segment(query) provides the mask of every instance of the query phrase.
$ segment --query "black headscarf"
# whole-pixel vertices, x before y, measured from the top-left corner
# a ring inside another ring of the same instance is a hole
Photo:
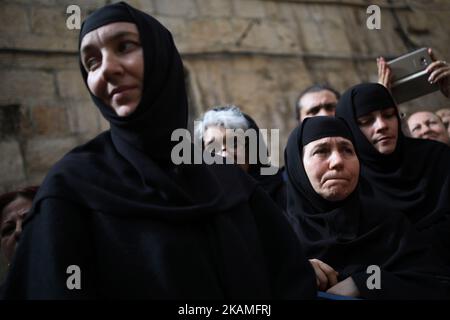
[[[303,149],[308,143],[326,137],[342,137],[354,143],[350,130],[344,121],[338,118],[320,116],[305,119],[291,134],[285,152],[285,161],[288,178],[288,216],[309,259],[316,258],[328,264],[339,272],[339,282],[351,275],[363,297],[387,299],[427,298],[427,294],[433,293],[428,298],[445,298],[444,285],[437,280],[440,274],[447,281],[447,271],[440,267],[435,267],[441,263],[433,256],[428,256],[428,248],[401,213],[390,211],[371,201],[361,201],[357,187],[347,198],[341,201],[328,201],[315,192],[306,173],[303,163]],[[382,270],[381,281],[382,290],[368,290],[366,284],[368,276],[366,270],[369,265],[378,265]]]
[[[5,297],[12,299],[144,298],[148,299],[311,298],[315,295],[313,272],[282,213],[248,175],[234,165],[173,165],[170,158],[172,131],[177,128],[186,128],[187,106],[182,63],[169,31],[148,15],[123,3],[116,3],[97,10],[83,24],[80,40],[88,32],[110,22],[130,21],[136,24],[140,35],[145,65],[142,99],[134,113],[126,117],[117,117],[112,109],[93,96],[93,100],[111,126],[111,130],[104,132],[88,143],[71,151],[50,170],[37,195],[22,235],[5,284]],[[71,290],[66,284],[69,265],[77,265],[81,271],[81,290]],[[80,64],[85,81],[87,74]]]
[[[227,192],[227,185],[219,181],[205,165],[187,165],[173,166],[171,159],[171,151],[176,142],[171,141],[171,134],[175,129],[187,127],[188,109],[184,80],[183,65],[170,33],[165,27],[152,17],[122,2],[116,4],[105,6],[88,17],[81,28],[79,44],[87,33],[104,25],[114,22],[134,22],[139,32],[144,58],[144,78],[142,98],[134,113],[125,117],[119,117],[113,109],[91,93],[92,99],[112,128],[85,145],[76,148],[64,157],[50,172],[38,195],[35,205],[47,197],[68,198],[91,209],[117,214],[141,213],[157,215],[161,219],[172,220],[187,219],[207,213],[223,211],[248,197],[248,191]],[[87,86],[87,74],[80,60],[80,69]]]
[[[285,166],[288,178],[287,188],[288,192],[288,212],[290,216],[295,216],[302,230],[311,230],[313,239],[309,237],[309,232],[302,233],[300,237],[301,242],[307,250],[307,256],[311,256],[310,252],[315,252],[314,248],[327,249],[330,241],[350,241],[356,239],[359,228],[359,214],[360,204],[355,191],[344,201],[330,201],[326,200],[316,193],[310,182],[303,165],[303,147],[310,142],[326,137],[332,137],[336,136],[345,138],[353,142],[353,139],[344,121],[330,117],[320,116],[305,119],[300,126],[294,129],[289,138],[285,153]]]
[[[387,89],[379,84],[368,83],[354,86],[345,92],[339,101],[336,111],[336,116],[343,118],[351,128],[361,161],[361,191],[363,196],[372,199],[407,215],[419,231],[426,230],[433,239],[439,239],[438,243],[450,248],[450,224],[449,220],[450,210],[450,148],[439,142],[405,137],[400,128],[400,120],[397,113],[397,117],[399,125],[397,146],[392,154],[386,155],[380,154],[364,135],[357,124],[357,117],[366,113],[386,108],[393,107],[397,109],[396,105]]]
[[[261,172],[262,168],[270,168],[269,160],[269,151],[259,128],[254,119],[247,114],[243,113],[249,125],[249,129],[254,129],[257,134],[257,164],[250,164],[248,173],[255,179],[256,179],[263,188],[279,206],[285,210],[286,208],[286,186],[282,176],[282,172],[276,167],[276,173],[272,175],[263,175]]]

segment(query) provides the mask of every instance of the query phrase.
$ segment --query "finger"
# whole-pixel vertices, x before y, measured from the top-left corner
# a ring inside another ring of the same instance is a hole
[[[322,270],[326,275],[329,286],[333,286],[338,282],[337,279],[337,273],[332,267],[325,263],[318,264]]]
[[[433,50],[430,48],[428,48],[428,52],[432,60],[432,61],[436,61],[437,59],[435,55],[434,54]]]
[[[447,66],[447,63],[444,61],[435,61],[429,65],[425,70],[429,73],[433,71],[437,68],[443,67]]]
[[[319,282],[318,285],[319,290],[324,291],[328,286],[328,279],[326,275],[317,264],[315,269],[316,275],[316,280],[317,278]]]
[[[442,81],[443,80],[447,78],[449,78],[450,81],[450,70],[447,70],[439,74],[433,79],[433,83],[437,83]]]
[[[442,78],[446,76],[450,70],[450,68],[440,68],[432,72],[428,79],[428,80],[430,83],[434,83],[438,81]]]

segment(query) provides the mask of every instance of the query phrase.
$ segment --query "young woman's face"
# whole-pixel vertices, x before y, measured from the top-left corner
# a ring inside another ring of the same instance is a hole
[[[361,131],[372,145],[382,154],[390,154],[395,150],[398,138],[398,121],[396,113],[396,109],[394,107],[375,111],[357,118],[357,122]]]
[[[124,117],[129,115],[135,111],[141,99],[143,89],[144,73],[144,65],[143,50],[140,42],[139,33],[135,24],[126,22],[117,22],[102,26],[88,33],[83,37],[80,50],[82,63],[87,73],[87,82],[90,92],[100,99],[107,105],[113,108],[118,116]]]
[[[347,139],[340,137],[327,137],[307,143],[303,150],[303,163],[306,173],[313,188],[320,196],[329,201],[338,201],[343,200],[349,196],[355,189],[358,183],[360,166],[352,142]]]
[[[3,209],[1,213],[0,225],[1,243],[1,248],[7,260],[7,261],[11,261],[13,256],[22,231],[22,223],[26,216],[32,205],[32,201],[27,198],[19,196],[5,207]]]

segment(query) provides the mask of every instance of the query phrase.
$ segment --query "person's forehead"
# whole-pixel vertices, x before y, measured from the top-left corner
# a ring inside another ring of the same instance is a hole
[[[434,114],[430,112],[418,112],[413,114],[412,114],[408,121],[408,122],[415,123],[422,122],[430,120],[435,120],[439,118]]]
[[[128,34],[139,35],[137,27],[134,23],[126,22],[115,22],[100,27],[91,31],[84,36],[81,43],[81,50],[86,47],[90,45],[94,45],[105,42],[116,37]]]
[[[327,145],[342,144],[346,144],[353,145],[351,141],[345,138],[338,136],[335,136],[331,137],[326,137],[316,140],[312,141],[305,146],[306,147],[310,146],[309,147],[311,148],[315,146],[322,145]]]
[[[337,99],[334,93],[328,90],[321,90],[321,91],[306,93],[301,99],[301,105],[312,105],[325,102],[328,103],[337,102]]]

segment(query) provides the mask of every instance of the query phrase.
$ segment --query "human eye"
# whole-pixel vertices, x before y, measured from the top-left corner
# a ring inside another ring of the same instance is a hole
[[[125,40],[120,42],[118,48],[119,52],[125,53],[133,50],[138,47],[139,47],[139,43],[135,41],[127,40]]]
[[[336,104],[330,103],[331,104],[327,104],[323,107],[328,111],[334,111],[336,108]]]
[[[4,237],[11,235],[14,231],[15,230],[15,226],[12,224],[8,224],[3,228],[2,228],[1,232],[1,236]]]
[[[383,117],[387,118],[391,118],[395,116],[396,112],[395,110],[388,110],[386,111],[385,111],[382,113]]]
[[[320,147],[313,150],[313,155],[322,156],[326,155],[329,151],[329,148],[325,147]]]
[[[353,148],[349,146],[345,146],[344,148],[343,146],[343,150],[345,154],[352,155],[355,153]]]
[[[99,63],[98,59],[95,57],[87,57],[89,58],[85,59],[85,66],[87,71],[92,71],[96,68],[98,67]]]
[[[319,112],[320,108],[321,107],[315,106],[317,107],[314,107],[308,110],[307,114],[310,115],[315,115]]]
[[[357,119],[358,126],[359,125],[363,126],[371,124],[374,120],[374,118],[370,116],[363,116],[365,117],[361,117]]]

